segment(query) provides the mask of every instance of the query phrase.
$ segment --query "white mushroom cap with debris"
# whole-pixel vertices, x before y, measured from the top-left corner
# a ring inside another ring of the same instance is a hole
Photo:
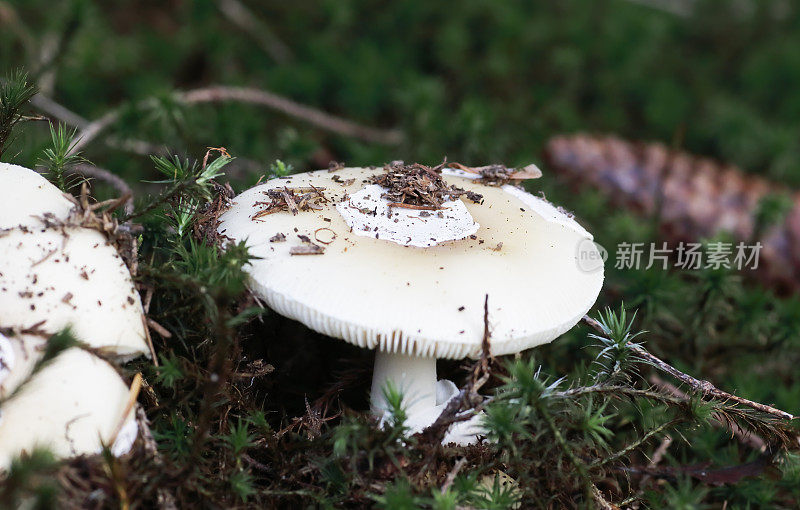
[[[74,205],[63,193],[34,171],[13,165],[0,164],[0,323],[7,327],[23,330],[35,327],[52,335],[69,325],[79,340],[123,359],[149,354],[144,328],[142,304],[124,261],[102,233],[71,221]]]
[[[128,451],[137,436],[138,426],[131,413],[122,410],[132,408],[126,384],[108,363],[79,348],[67,349],[39,371],[34,371],[49,337],[69,326],[77,340],[118,360],[150,354],[145,338],[143,309],[127,266],[103,233],[80,225],[75,202],[34,171],[14,165],[0,164],[0,329],[0,416],[0,469],[6,469],[13,458],[37,446],[49,447],[59,457],[97,453],[106,441],[117,456]]]

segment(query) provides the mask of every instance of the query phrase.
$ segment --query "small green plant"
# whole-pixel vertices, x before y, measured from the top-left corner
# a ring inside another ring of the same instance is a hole
[[[167,388],[174,389],[177,383],[184,375],[180,366],[181,362],[180,359],[173,355],[169,355],[162,353],[159,355],[160,365],[156,369],[156,381]]]
[[[223,440],[227,443],[234,457],[238,457],[242,452],[253,445],[254,436],[249,433],[249,425],[247,421],[240,420],[235,424],[231,424],[229,434],[222,436]]]
[[[56,496],[58,492],[58,486],[52,476],[57,467],[54,457],[47,449],[38,448],[30,452],[23,458],[13,459],[10,467],[0,487],[0,508],[19,508],[26,505],[32,508],[56,508]]]
[[[232,490],[243,502],[247,501],[249,497],[253,496],[257,491],[257,490],[254,484],[255,480],[254,476],[248,471],[244,469],[239,469],[230,474],[229,482]]]
[[[28,74],[21,70],[16,70],[3,77],[0,77],[0,160],[12,140],[12,131],[18,123],[26,119],[20,112],[36,93],[36,87],[28,83]]]
[[[599,323],[604,334],[590,333],[589,337],[598,341],[600,350],[594,363],[598,368],[595,377],[598,382],[608,382],[620,377],[627,377],[634,364],[644,362],[641,358],[637,357],[633,348],[642,346],[642,344],[632,342],[645,332],[631,332],[636,318],[636,313],[629,319],[623,303],[618,314],[614,312],[609,308],[600,313]]]
[[[383,508],[389,510],[415,510],[419,508],[422,503],[422,499],[415,495],[406,479],[401,478],[393,483],[388,485],[384,493],[373,497],[379,508]]]
[[[60,189],[65,192],[74,187],[80,182],[80,178],[76,177],[70,180],[67,176],[68,169],[75,165],[86,162],[79,152],[74,151],[77,141],[75,137],[77,129],[70,130],[64,124],[59,124],[55,127],[50,123],[51,147],[45,149],[40,164],[46,168],[46,177]]]
[[[270,177],[285,177],[289,175],[294,171],[292,165],[284,163],[281,159],[276,159],[274,163],[270,164],[269,171]]]
[[[396,431],[401,433],[406,430],[405,423],[407,419],[405,396],[395,384],[391,381],[387,381],[385,385],[382,389],[383,398],[386,403],[390,418],[386,423],[388,430]]]
[[[186,233],[188,227],[192,221],[199,205],[208,203],[212,199],[214,180],[224,175],[223,168],[234,159],[225,153],[207,163],[207,160],[213,150],[209,150],[206,156],[206,164],[201,164],[196,161],[191,161],[187,158],[155,156],[150,157],[156,170],[163,175],[165,179],[148,182],[163,185],[164,189],[158,196],[148,201],[147,205],[128,216],[126,220],[142,217],[166,205],[167,210],[165,215],[170,221],[181,236]]]

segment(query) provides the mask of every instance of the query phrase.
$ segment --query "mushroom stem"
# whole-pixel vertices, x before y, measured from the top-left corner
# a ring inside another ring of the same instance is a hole
[[[403,402],[407,414],[412,422],[414,416],[428,411],[436,406],[436,359],[431,357],[423,357],[377,351],[376,353],[371,392],[371,408],[373,413],[382,416],[388,407],[383,392],[387,382],[391,381],[397,389],[403,393]]]

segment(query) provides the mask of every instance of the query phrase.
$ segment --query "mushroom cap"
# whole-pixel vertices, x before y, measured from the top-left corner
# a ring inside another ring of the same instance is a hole
[[[4,229],[24,225],[28,226],[41,225],[40,217],[50,214],[59,219],[66,219],[74,205],[60,190],[37,172],[20,166],[0,162],[0,229]]]
[[[37,361],[41,356],[41,351],[46,341],[41,337],[33,335],[19,335],[8,337],[0,333],[0,399],[7,398],[28,376],[32,371]]]
[[[493,187],[481,184],[462,172],[446,171],[446,182],[483,195],[482,204],[461,200],[479,227],[473,236],[425,247],[404,246],[351,228],[335,207],[352,207],[348,197],[362,190],[382,169],[349,168],[304,173],[269,181],[241,193],[220,219],[219,233],[237,241],[245,240],[254,259],[247,267],[253,291],[279,313],[299,321],[317,331],[363,347],[413,355],[446,358],[479,357],[484,330],[483,315],[484,298],[488,294],[492,355],[515,353],[552,340],[575,325],[595,302],[603,282],[602,264],[588,272],[578,267],[579,250],[596,250],[591,235],[572,218],[544,200],[513,186]],[[322,210],[283,211],[252,218],[262,209],[266,190],[308,187],[325,188]],[[395,208],[399,223],[425,222],[432,212]],[[309,244],[298,236],[306,236],[325,251],[318,255],[292,255],[290,249]],[[270,242],[278,233],[285,235],[285,242]]]
[[[0,420],[0,470],[8,469],[13,458],[38,446],[49,448],[59,458],[98,453],[103,449],[101,441],[108,442],[122,420],[128,402],[129,390],[117,373],[109,364],[86,351],[73,347],[62,353],[33,377],[16,395],[3,404]],[[111,450],[118,455],[128,451],[133,442],[130,431],[136,427],[133,409],[125,419],[124,436],[121,432]]]
[[[95,348],[108,350],[109,354],[126,358],[149,354],[144,331],[142,306],[125,263],[101,233],[91,229],[76,227],[50,228],[21,228],[8,229],[0,234],[0,325],[19,329],[31,328],[36,325],[45,332],[53,334],[70,325],[76,338]]]

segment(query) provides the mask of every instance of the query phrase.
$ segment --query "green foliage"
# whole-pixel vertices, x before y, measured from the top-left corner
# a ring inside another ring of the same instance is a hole
[[[406,407],[408,403],[400,389],[391,381],[387,381],[382,391],[383,398],[386,403],[388,412],[390,417],[386,424],[389,429],[395,431],[401,436],[408,429],[404,426],[407,419]]]
[[[211,200],[211,181],[223,175],[222,168],[233,160],[226,156],[220,156],[207,165],[203,166],[196,162],[191,162],[187,159],[182,160],[176,156],[169,158],[158,156],[151,157],[157,171],[164,175],[166,179],[159,181],[153,181],[154,183],[175,185],[177,183],[182,183],[180,191],[183,196],[195,196],[206,201]]]
[[[4,154],[8,145],[11,141],[12,131],[16,124],[23,120],[21,111],[36,93],[36,87],[28,83],[28,78],[26,73],[20,69],[12,72],[0,78],[0,159]]]
[[[227,443],[231,450],[234,457],[237,457],[246,449],[253,446],[253,442],[254,436],[249,433],[249,424],[241,420],[236,424],[230,425],[230,432],[221,438]]]
[[[190,231],[191,226],[198,209],[198,202],[194,200],[179,198],[176,204],[170,203],[166,204],[165,216],[175,230],[179,239],[183,239]]]
[[[35,449],[22,458],[13,459],[10,467],[0,487],[0,508],[19,508],[23,505],[30,508],[41,509],[54,508],[58,487],[50,474],[56,470],[56,465],[53,455],[45,449]]]
[[[576,423],[576,430],[580,431],[583,435],[583,441],[589,444],[595,444],[599,448],[604,449],[608,447],[608,440],[612,438],[614,434],[613,430],[607,426],[609,421],[615,418],[615,414],[611,413],[604,413],[609,402],[605,402],[596,409],[591,398],[584,407]]]
[[[520,503],[521,496],[516,488],[511,484],[502,480],[501,477],[496,475],[493,479],[491,486],[483,487],[479,492],[476,497],[471,498],[470,503],[478,508],[498,510],[513,508]]]
[[[158,442],[159,449],[165,452],[173,459],[179,461],[188,458],[191,451],[191,436],[192,430],[190,426],[186,421],[176,414],[172,414],[167,422],[156,428],[153,432],[154,437]]]
[[[668,508],[673,508],[677,510],[702,510],[709,507],[703,502],[709,491],[707,488],[697,486],[687,477],[683,477],[678,480],[677,484],[667,486],[664,494],[651,502],[656,506]]]
[[[55,128],[50,123],[51,146],[44,150],[40,164],[46,168],[46,177],[61,190],[65,192],[76,185],[80,181],[76,177],[72,182],[68,182],[66,173],[69,167],[86,161],[79,153],[74,150],[77,141],[75,137],[77,129],[70,129],[63,124],[58,124]]]
[[[284,177],[289,175],[292,173],[293,169],[292,165],[288,165],[279,159],[270,165],[270,177]]]
[[[156,379],[157,383],[171,389],[175,388],[176,384],[184,375],[180,367],[181,362],[180,359],[173,355],[168,356],[162,353],[159,357],[160,363],[159,367],[155,367],[157,372]]]
[[[382,495],[374,496],[374,500],[378,503],[379,508],[395,510],[415,510],[419,508],[422,502],[420,498],[415,496],[413,491],[407,480],[401,478],[387,486],[385,491]]]
[[[596,364],[599,366],[596,377],[597,382],[608,382],[618,377],[627,375],[635,362],[643,361],[637,357],[633,348],[643,346],[632,341],[644,332],[631,333],[636,314],[629,319],[623,303],[619,314],[613,313],[610,308],[606,308],[605,313],[601,312],[599,323],[603,331],[602,336],[591,332],[588,336],[600,342],[598,346],[601,350],[597,356]]]
[[[232,491],[243,501],[245,501],[256,493],[256,489],[254,486],[254,478],[252,474],[245,470],[238,470],[231,475],[229,479]]]
[[[185,234],[200,202],[209,202],[212,197],[212,187],[214,179],[224,175],[222,169],[234,159],[224,155],[220,155],[208,164],[204,165],[174,156],[170,158],[159,156],[150,156],[155,168],[165,179],[150,182],[163,185],[164,189],[159,196],[151,199],[146,206],[130,215],[128,220],[145,216],[161,207],[167,207],[166,217],[171,221],[181,237]]]
[[[259,433],[263,434],[267,434],[271,432],[271,427],[263,410],[253,410],[246,420],[257,429]]]

